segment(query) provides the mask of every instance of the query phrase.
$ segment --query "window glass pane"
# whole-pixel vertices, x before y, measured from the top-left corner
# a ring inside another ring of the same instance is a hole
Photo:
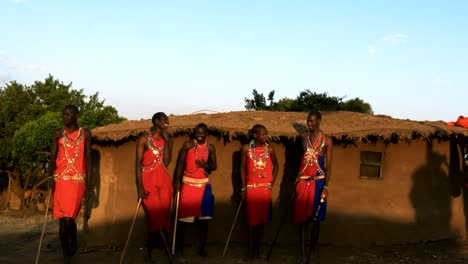
[[[382,158],[382,152],[365,151],[361,151],[361,163],[370,162],[381,162]]]
[[[361,151],[360,154],[360,175],[361,177],[376,178],[381,178],[381,174],[382,158],[383,153],[381,152],[369,151]]]
[[[365,177],[380,178],[380,166],[372,166],[361,164],[360,171],[361,177]]]

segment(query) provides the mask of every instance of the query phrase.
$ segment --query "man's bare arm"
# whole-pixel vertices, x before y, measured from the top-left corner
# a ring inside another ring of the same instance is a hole
[[[145,148],[147,138],[145,135],[141,135],[138,139],[136,149],[136,160],[135,165],[136,185],[139,198],[142,198],[146,196],[145,190],[144,190],[142,182],[142,161],[143,155]]]
[[[187,151],[191,148],[193,147],[193,143],[189,141],[186,141],[180,151],[177,166],[175,178],[175,186],[176,190],[180,190],[180,187],[182,183],[182,179],[185,167],[185,163]]]
[[[328,137],[326,137],[326,173],[325,186],[328,186],[332,173],[332,148],[333,142],[332,144],[332,139]]]
[[[58,141],[60,138],[62,129],[59,129],[55,131],[52,137],[52,142],[51,151],[49,159],[48,172],[48,176],[53,178],[56,168],[56,161],[58,153]]]
[[[248,145],[244,145],[241,150],[240,165],[240,173],[242,184],[242,188],[246,188],[246,154],[249,146]]]
[[[216,150],[214,146],[215,145],[210,144],[209,147],[208,167],[209,172],[214,171],[217,169],[217,165]]]
[[[92,151],[91,147],[92,143],[92,134],[90,130],[86,129],[85,130],[85,148],[86,176],[86,185],[88,193],[91,189],[92,175]]]
[[[278,174],[279,168],[279,167],[277,159],[276,153],[273,147],[269,146],[270,156],[272,162],[273,168],[273,177],[272,186],[275,182]]]
[[[163,162],[164,166],[168,166],[172,160],[172,153],[173,145],[173,141],[169,134],[165,131],[160,134],[162,135],[165,140],[165,144]]]

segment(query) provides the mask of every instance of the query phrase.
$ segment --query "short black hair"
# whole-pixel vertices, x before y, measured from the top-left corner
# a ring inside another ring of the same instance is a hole
[[[196,132],[200,129],[201,129],[208,133],[208,126],[204,123],[200,123],[198,124],[194,127],[194,128],[190,137],[191,139],[195,139],[196,137]]]
[[[266,127],[263,125],[259,124],[255,124],[248,132],[248,136],[249,140],[253,140],[254,138],[254,134],[258,133],[259,131],[263,129],[263,130],[267,131]]]
[[[167,118],[167,115],[163,112],[158,112],[154,114],[152,118],[152,122],[154,126],[155,125],[155,121],[157,120],[161,120],[163,118]]]
[[[194,133],[199,129],[203,129],[204,131],[208,131],[208,126],[204,123],[201,123],[197,124],[194,128]]]
[[[68,104],[70,105],[66,105],[63,110],[69,109],[70,110],[76,114],[79,114],[79,108],[75,105],[74,105]]]
[[[255,134],[259,132],[260,130],[264,130],[267,131],[266,127],[263,125],[259,124],[255,124],[252,128],[252,133]]]
[[[322,116],[320,112],[318,111],[313,110],[315,111],[311,111],[308,113],[308,117],[310,117],[314,116],[321,120]]]

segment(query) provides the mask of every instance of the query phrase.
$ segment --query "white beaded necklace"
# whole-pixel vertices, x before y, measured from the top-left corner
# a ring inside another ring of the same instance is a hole
[[[260,178],[265,178],[266,176],[266,170],[267,160],[269,157],[269,147],[268,143],[264,143],[264,151],[258,158],[255,154],[253,150],[256,148],[254,139],[252,140],[249,145],[249,156],[250,158],[253,162],[253,174],[259,177]],[[263,171],[259,174],[258,171]]]

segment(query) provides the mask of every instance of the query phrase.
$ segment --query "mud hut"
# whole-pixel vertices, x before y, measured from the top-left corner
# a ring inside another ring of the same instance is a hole
[[[464,201],[462,149],[468,137],[468,130],[456,127],[449,127],[443,122],[423,122],[395,119],[389,117],[339,111],[323,113],[321,130],[333,138],[334,146],[327,221],[322,227],[320,242],[341,245],[357,245],[403,243],[452,238],[465,238],[467,229],[465,220],[466,206]],[[273,189],[274,214],[272,223],[267,227],[265,241],[271,241],[274,232],[283,218],[287,223],[281,233],[279,243],[297,243],[297,233],[288,216],[292,207],[291,196],[300,161],[297,152],[296,135],[305,128],[306,113],[248,111],[213,114],[202,114],[170,116],[170,131],[174,139],[174,157],[168,171],[173,172],[179,149],[197,123],[204,122],[209,126],[210,134],[208,141],[217,147],[218,168],[210,177],[216,199],[215,216],[210,225],[209,242],[221,243],[225,241],[236,210],[236,202],[239,185],[238,163],[241,144],[246,141],[248,131],[255,123],[261,123],[268,128],[272,144],[277,153],[280,167],[277,183]],[[120,245],[125,241],[137,203],[134,171],[136,139],[140,133],[151,126],[151,120],[127,121],[93,130],[93,160],[95,164],[93,194],[85,210],[84,231],[88,247],[106,244]],[[141,209],[132,241],[138,243],[144,240],[145,220]],[[245,216],[241,215],[232,241],[239,242],[245,239]]]

